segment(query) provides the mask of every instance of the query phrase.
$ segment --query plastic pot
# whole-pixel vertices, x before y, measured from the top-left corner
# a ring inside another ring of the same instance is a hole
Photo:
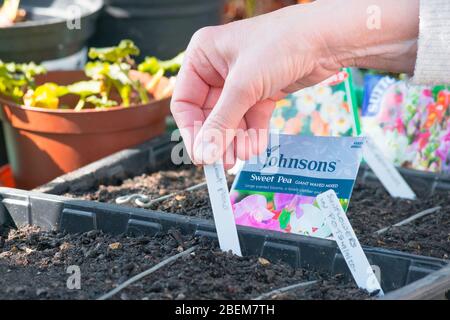
[[[19,188],[30,189],[47,182],[58,176],[71,171],[117,151],[136,145],[161,134],[165,131],[165,118],[169,112],[169,99],[153,101],[148,104],[125,107],[115,107],[101,110],[87,109],[78,112],[70,109],[60,109],[56,110],[25,107],[0,99],[1,107],[0,116],[4,122],[6,141],[8,149],[10,163]],[[43,77],[39,78],[37,82],[53,82],[64,85],[84,79],[84,73],[80,71],[58,71],[49,73]],[[68,99],[65,103],[74,104],[77,99]]]
[[[441,190],[450,191],[450,173],[445,172],[439,173],[428,172],[412,169],[407,168],[397,167],[397,169],[404,179],[408,183],[415,193],[424,196],[429,196],[433,194],[436,190]],[[367,164],[363,163],[360,170],[360,174],[363,180],[367,180],[371,181],[378,180],[377,176],[371,171]]]
[[[37,63],[48,60],[63,58],[74,54],[83,49],[86,45],[87,40],[94,34],[96,21],[103,4],[103,0],[80,0],[75,2],[68,0],[22,0],[21,5],[28,13],[27,20],[6,28],[0,28],[0,59],[6,61],[23,62],[34,61]],[[75,19],[79,16],[79,20]]]
[[[143,55],[153,55],[163,58],[170,58],[185,49],[195,31],[205,26],[221,24],[224,0],[105,0],[105,8],[98,21],[96,34],[91,42],[91,46],[109,46],[114,45],[122,39],[132,39],[141,50]]]

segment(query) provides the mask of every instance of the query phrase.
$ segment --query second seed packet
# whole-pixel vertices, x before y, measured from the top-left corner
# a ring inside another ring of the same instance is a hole
[[[419,170],[440,173],[450,173],[450,86],[439,85],[435,86],[419,86],[409,84],[407,80],[384,75],[368,74],[365,77],[365,95],[362,110],[362,122],[363,132],[372,139],[384,153],[386,157],[398,166]]]
[[[346,68],[335,75],[315,86],[298,91],[277,102],[277,106],[273,113],[270,123],[271,129],[285,134],[300,135],[329,136],[352,136],[355,130],[353,120],[353,104],[355,101],[352,79],[352,73],[350,69]]]

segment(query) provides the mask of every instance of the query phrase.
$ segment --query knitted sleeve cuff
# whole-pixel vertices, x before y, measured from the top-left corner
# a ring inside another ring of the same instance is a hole
[[[417,58],[413,80],[417,84],[426,84],[430,85],[437,84],[450,84],[450,0],[420,0],[420,23]]]

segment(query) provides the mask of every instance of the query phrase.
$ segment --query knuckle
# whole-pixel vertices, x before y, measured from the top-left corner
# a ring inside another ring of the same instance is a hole
[[[199,45],[209,40],[213,37],[216,32],[217,28],[213,26],[208,26],[200,29],[195,32],[191,39],[191,44],[195,45]]]
[[[245,79],[241,78],[236,78],[228,80],[227,87],[228,91],[241,103],[245,105],[249,108],[252,104],[256,102],[254,86],[249,82],[245,81]]]
[[[217,115],[217,116],[212,117],[208,122],[210,128],[213,128],[219,130],[224,130],[228,128],[230,124],[230,120],[225,117],[221,115]]]

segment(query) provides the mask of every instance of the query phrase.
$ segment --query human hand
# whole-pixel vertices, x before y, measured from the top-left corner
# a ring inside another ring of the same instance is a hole
[[[362,0],[347,1],[348,6],[361,13],[358,19],[351,19],[352,14],[341,1],[329,1],[323,0],[312,4],[291,6],[265,15],[220,26],[203,28],[196,33],[189,44],[172,99],[171,109],[191,158],[196,164],[211,164],[223,156],[225,167],[231,167],[237,157],[244,160],[262,152],[266,148],[269,122],[276,101],[287,94],[318,83],[336,73],[343,66],[359,64],[369,67],[373,62],[367,62],[366,56],[373,58],[374,54],[366,45],[371,41],[383,46],[383,40],[388,37],[381,32],[370,36],[364,32],[356,33],[353,27],[360,25],[362,29],[366,28],[366,9],[370,1]],[[388,12],[393,2],[389,0],[377,0]],[[398,3],[402,2],[406,6],[417,0],[399,0],[394,7],[398,11]],[[397,30],[397,38],[403,38],[404,32]],[[383,57],[384,52],[377,47],[377,55]],[[391,47],[385,45],[384,50],[389,51]],[[396,55],[390,52],[392,61]],[[356,35],[347,38],[352,33]],[[358,49],[364,47],[364,52]]]

